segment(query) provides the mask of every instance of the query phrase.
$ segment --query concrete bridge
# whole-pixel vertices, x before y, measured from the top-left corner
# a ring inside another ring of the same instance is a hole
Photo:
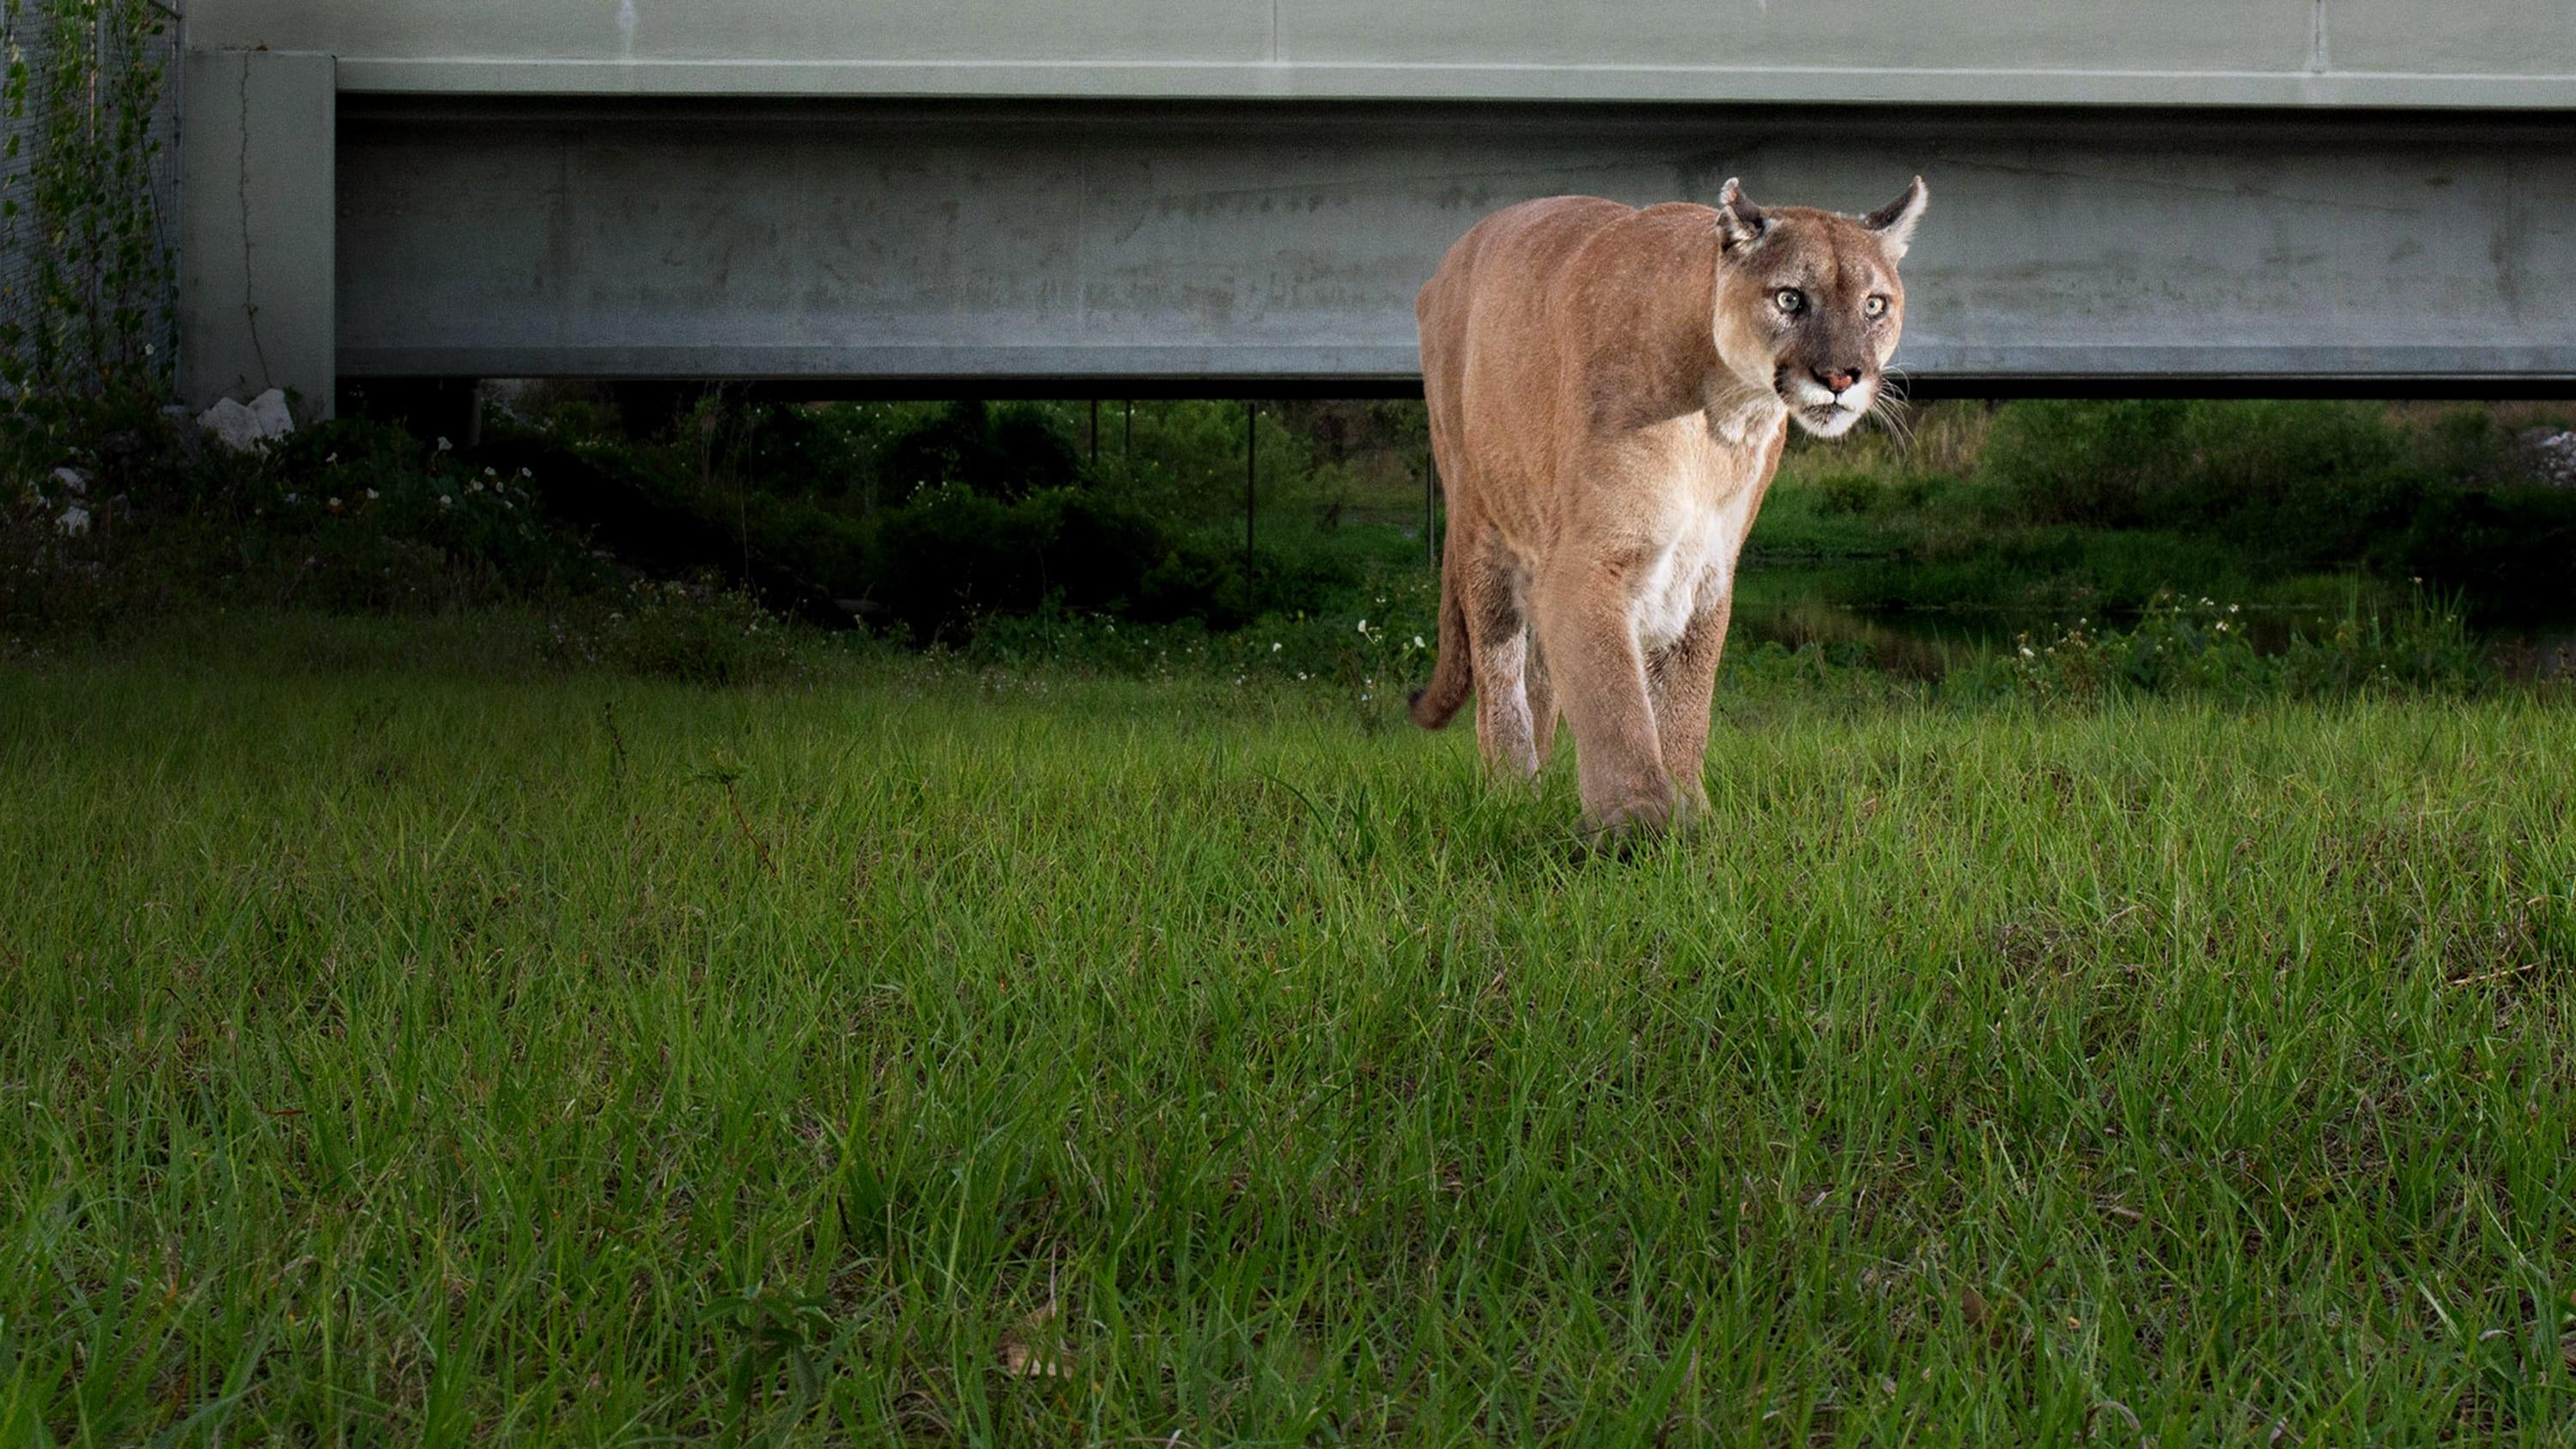
[[[441,0],[195,0],[186,81],[183,387],[196,398],[278,383],[327,399],[341,379],[543,376],[760,379],[823,388],[1400,392],[1415,383],[1413,294],[1450,241],[1485,211],[1538,194],[1708,200],[1731,174],[1757,199],[1866,209],[1923,172],[1934,206],[1910,258],[1906,367],[1918,389],[2553,393],[2576,383],[2576,0],[1676,0],[1088,0]]]

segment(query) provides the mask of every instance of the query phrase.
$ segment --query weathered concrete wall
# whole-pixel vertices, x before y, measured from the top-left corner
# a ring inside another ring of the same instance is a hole
[[[1756,198],[1863,210],[1923,172],[1933,206],[1907,265],[1910,329],[1899,362],[1928,380],[2176,378],[2261,392],[2298,378],[2388,388],[2409,379],[2576,379],[2576,122],[2566,117],[2315,117],[2158,113],[1456,106],[1413,107],[604,103],[528,105],[345,98],[340,157],[340,361],[348,374],[1115,378],[1400,382],[1416,371],[1412,297],[1448,244],[1480,215],[1527,196],[1584,191],[1636,202],[1709,198],[1735,173]]]
[[[334,52],[349,90],[446,93],[1641,100],[2545,108],[2576,105],[2576,0],[1860,0],[1409,0],[864,0],[196,0],[188,9],[194,44]]]
[[[311,53],[191,51],[186,58],[185,91],[190,103],[181,138],[186,195],[180,250],[180,389],[183,399],[198,409],[227,394],[246,398],[275,385],[302,394],[299,419],[328,415],[336,389],[337,314],[334,190],[337,92],[332,57]]]

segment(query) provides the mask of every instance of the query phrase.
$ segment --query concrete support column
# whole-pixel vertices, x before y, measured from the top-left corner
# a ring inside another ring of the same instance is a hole
[[[290,391],[299,423],[332,415],[336,385],[336,62],[325,53],[201,49],[187,54],[181,159],[185,198],[180,255],[180,391],[189,407],[202,409],[224,395],[247,398],[275,385]]]

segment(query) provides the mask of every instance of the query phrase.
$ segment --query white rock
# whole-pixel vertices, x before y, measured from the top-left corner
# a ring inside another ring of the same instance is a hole
[[[91,477],[82,470],[67,465],[53,469],[53,478],[62,485],[68,493],[76,497],[85,496]]]
[[[89,531],[91,519],[90,511],[80,503],[72,503],[56,520],[59,531],[67,537],[77,537],[85,534]]]
[[[249,410],[260,424],[267,438],[281,438],[292,432],[296,426],[283,389],[271,388],[254,397],[249,404]]]
[[[231,398],[223,398],[198,417],[197,423],[224,445],[236,451],[245,451],[258,446],[261,441],[256,420],[245,405]]]
[[[234,451],[251,451],[291,432],[294,425],[282,391],[272,387],[247,405],[229,398],[220,400],[198,418],[199,424]]]
[[[2542,436],[2534,437],[2531,432],[2524,435],[2537,465],[2541,481],[2557,487],[2576,487],[2576,431],[2558,431],[2532,430]]]

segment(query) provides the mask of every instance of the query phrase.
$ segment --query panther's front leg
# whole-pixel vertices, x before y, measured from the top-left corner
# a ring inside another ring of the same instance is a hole
[[[1671,820],[1675,795],[1665,766],[1632,613],[1632,596],[1641,562],[1633,556],[1600,557],[1581,547],[1567,550],[1540,574],[1533,599],[1540,644],[1575,741],[1579,791],[1588,825],[1613,832],[1660,829]]]

